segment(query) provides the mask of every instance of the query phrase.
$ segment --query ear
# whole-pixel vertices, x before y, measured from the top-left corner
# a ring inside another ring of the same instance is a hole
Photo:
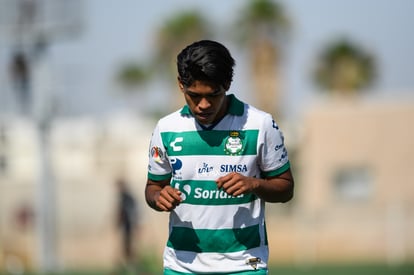
[[[178,85],[181,91],[184,91],[184,86],[182,82],[181,81],[180,77],[177,77]]]

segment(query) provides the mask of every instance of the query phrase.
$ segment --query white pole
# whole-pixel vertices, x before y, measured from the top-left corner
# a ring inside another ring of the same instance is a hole
[[[51,171],[50,132],[50,123],[52,119],[51,100],[52,89],[50,72],[46,56],[41,55],[39,59],[32,63],[33,73],[32,91],[34,99],[32,105],[33,115],[36,125],[38,134],[39,162],[37,197],[37,230],[39,245],[38,255],[39,266],[41,270],[46,272],[55,271],[58,266],[57,263],[58,255],[57,251],[56,216],[56,191]]]

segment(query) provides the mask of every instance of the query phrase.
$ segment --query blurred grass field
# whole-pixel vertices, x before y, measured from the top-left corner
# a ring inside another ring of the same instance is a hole
[[[414,275],[414,262],[413,263],[395,266],[389,266],[385,264],[369,264],[347,265],[325,265],[315,266],[307,268],[303,267],[287,266],[282,267],[280,266],[269,267],[269,275],[277,274],[290,275]]]
[[[271,266],[269,269],[269,275],[279,275],[277,274],[286,275],[414,275],[414,262],[400,265],[395,265],[391,266],[384,264],[369,264],[347,265],[321,265],[309,267],[287,266]],[[26,272],[19,275],[159,275],[163,273],[160,266],[151,265],[153,266],[137,266],[128,268],[122,267],[116,268],[112,270],[99,270],[77,271],[65,271],[49,273],[46,274],[34,272]],[[0,275],[15,275],[12,273],[7,273],[3,271]]]

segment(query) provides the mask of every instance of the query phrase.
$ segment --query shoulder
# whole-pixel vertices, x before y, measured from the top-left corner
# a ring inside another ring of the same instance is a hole
[[[249,104],[245,104],[245,114],[247,117],[247,121],[256,125],[267,125],[274,122],[274,120],[271,114],[260,109],[254,106]]]
[[[244,109],[243,116],[239,118],[245,130],[246,129],[253,129],[258,130],[261,132],[265,132],[269,131],[274,132],[275,129],[277,133],[280,131],[279,126],[275,119],[271,114],[248,103],[244,103]]]
[[[162,125],[167,125],[171,123],[178,123],[176,122],[182,119],[182,117],[181,112],[180,114],[181,109],[179,109],[159,119],[157,124]]]
[[[173,119],[177,119],[181,116],[180,113],[182,109],[183,108],[179,109],[160,118],[159,121],[160,122],[169,121]]]
[[[188,126],[186,126],[190,120],[191,122],[192,116],[185,114],[182,113],[182,109],[179,109],[159,119],[157,123],[157,128],[158,128],[162,131],[172,131],[183,130]]]
[[[252,115],[259,118],[265,118],[271,116],[270,114],[250,104],[245,104],[245,108],[246,112],[250,115]]]

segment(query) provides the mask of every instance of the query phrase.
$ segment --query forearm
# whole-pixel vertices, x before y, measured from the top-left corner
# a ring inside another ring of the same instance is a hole
[[[145,190],[145,196],[146,202],[148,205],[148,206],[157,211],[163,211],[157,207],[156,204],[156,198],[159,197],[160,192],[162,189],[162,187],[161,186],[149,184],[147,183]]]
[[[252,193],[256,194],[259,197],[268,202],[282,202],[282,203],[290,201],[293,197],[293,193],[294,186],[293,179],[283,178],[277,177],[279,178],[259,179],[254,179],[257,180],[255,186],[256,186]]]
[[[145,191],[145,196],[147,204],[152,208],[157,211],[170,211],[180,204],[182,200],[180,191],[170,186],[170,179],[159,181],[154,181],[148,180]]]

